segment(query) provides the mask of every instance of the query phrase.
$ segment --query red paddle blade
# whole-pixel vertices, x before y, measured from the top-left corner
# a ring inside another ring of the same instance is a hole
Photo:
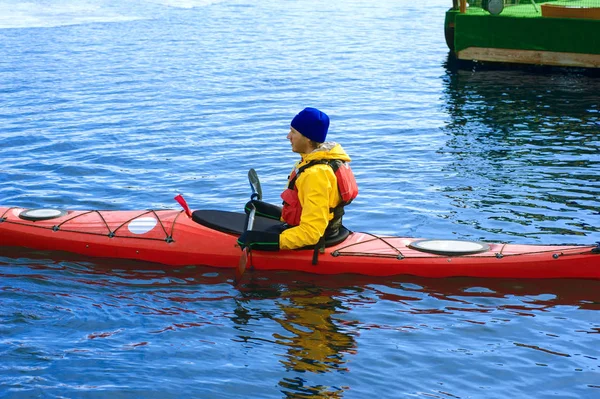
[[[176,195],[174,198],[182,207],[186,213],[188,217],[192,218],[192,214],[190,209],[186,201],[181,194]]]
[[[238,267],[236,268],[235,279],[234,281],[236,285],[239,284],[242,278],[249,260],[249,252],[250,252],[248,248],[244,248],[238,264]]]

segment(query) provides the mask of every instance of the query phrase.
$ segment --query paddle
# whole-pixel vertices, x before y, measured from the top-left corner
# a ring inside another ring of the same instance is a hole
[[[260,182],[257,173],[254,169],[251,168],[248,172],[248,177],[252,192],[251,199],[252,200],[262,200],[262,191]]]
[[[248,172],[248,178],[252,191],[251,200],[262,200],[262,188],[256,171],[252,167]],[[240,282],[250,258],[250,247],[245,247],[240,258],[236,272],[234,281],[236,285]],[[256,212],[256,207],[250,202],[250,211],[247,218],[246,231],[252,230]]]
[[[238,268],[236,270],[235,279],[234,281],[236,285],[240,282],[245,271],[247,265],[249,261],[250,253],[250,248],[248,246],[244,248],[238,264]],[[248,215],[247,220],[246,231],[252,230],[254,222],[256,210],[255,206],[252,204],[250,204],[251,210]]]

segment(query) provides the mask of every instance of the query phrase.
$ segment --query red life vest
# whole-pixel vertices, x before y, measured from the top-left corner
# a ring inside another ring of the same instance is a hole
[[[335,174],[341,201],[335,208],[330,208],[330,212],[334,212],[334,217],[329,223],[330,226],[337,223],[341,224],[341,219],[344,213],[343,208],[354,200],[358,194],[358,189],[356,181],[349,164],[343,161],[334,159],[328,160],[322,160],[312,161],[305,165],[293,171],[289,178],[288,188],[280,195],[283,200],[282,218],[289,226],[296,226],[300,224],[300,220],[302,213],[302,207],[299,200],[298,194],[298,190],[295,184],[297,179],[302,172],[308,168],[318,164],[327,164],[332,168]]]

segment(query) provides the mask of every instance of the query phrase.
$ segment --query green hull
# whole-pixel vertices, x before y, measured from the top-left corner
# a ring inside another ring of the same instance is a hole
[[[555,18],[542,16],[539,6],[534,8],[532,4],[521,4],[521,5],[506,7],[500,15],[493,15],[478,7],[469,7],[464,14],[452,9],[446,13],[445,24],[445,35],[448,46],[459,59],[502,62],[533,63],[545,64],[547,59],[549,65],[600,67],[600,20],[572,18]],[[475,55],[482,58],[468,59]]]

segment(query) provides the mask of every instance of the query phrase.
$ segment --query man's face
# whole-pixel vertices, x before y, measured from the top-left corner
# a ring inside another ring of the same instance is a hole
[[[292,151],[296,153],[303,154],[308,153],[312,151],[312,147],[309,139],[293,128],[290,128],[290,131],[287,136],[287,139],[289,139],[292,147]]]

